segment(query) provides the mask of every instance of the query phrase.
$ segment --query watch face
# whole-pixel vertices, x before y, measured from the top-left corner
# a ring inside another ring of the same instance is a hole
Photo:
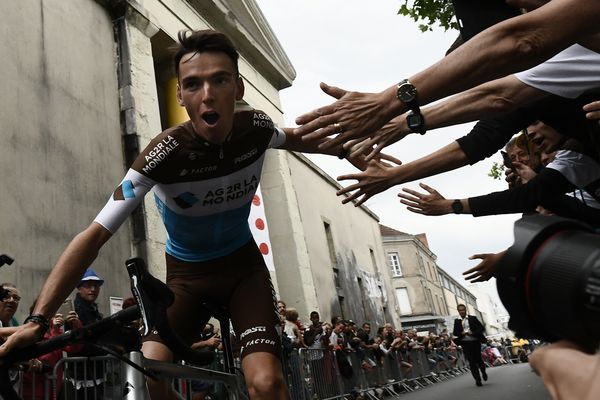
[[[407,82],[406,83],[402,83],[398,88],[397,95],[399,99],[405,103],[409,103],[416,99],[417,91],[415,87],[415,86]]]
[[[408,127],[412,130],[420,129],[422,125],[423,119],[421,114],[412,113],[407,116],[407,123]]]

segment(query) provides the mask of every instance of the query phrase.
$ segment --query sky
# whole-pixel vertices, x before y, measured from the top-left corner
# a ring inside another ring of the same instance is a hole
[[[256,0],[296,71],[297,76],[292,86],[280,92],[286,126],[295,126],[294,121],[297,116],[334,101],[318,89],[321,81],[349,90],[365,92],[378,92],[424,69],[440,59],[458,35],[456,31],[444,32],[442,28],[435,28],[433,32],[422,33],[412,19],[396,14],[404,0],[380,0],[368,2],[355,0]],[[475,218],[468,215],[425,216],[409,212],[399,201],[397,195],[403,186],[418,190],[418,181],[392,188],[368,200],[365,205],[380,217],[380,223],[401,231],[413,234],[426,233],[430,248],[437,256],[437,263],[465,286],[469,283],[462,278],[462,272],[478,263],[467,258],[476,253],[497,252],[506,249],[513,241],[513,222],[521,216],[516,214]],[[464,198],[506,189],[505,182],[487,176],[493,161],[501,161],[501,157],[496,155],[471,167],[467,167],[422,180],[448,198]],[[383,150],[406,163],[440,148],[469,132],[473,123],[426,132],[425,136],[411,135]],[[308,155],[310,159],[334,178],[355,169],[348,163],[328,156]],[[495,292],[495,284],[492,280],[481,287],[484,291]],[[341,184],[346,186],[355,181],[346,181]]]

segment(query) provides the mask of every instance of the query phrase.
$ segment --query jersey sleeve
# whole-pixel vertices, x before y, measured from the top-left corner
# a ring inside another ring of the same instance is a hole
[[[282,146],[286,141],[286,135],[284,131],[280,128],[278,127],[274,127],[274,129],[273,134],[269,143],[269,148],[278,148]]]
[[[114,234],[122,224],[139,204],[157,182],[138,172],[133,169],[129,169],[123,180],[113,193],[107,203],[94,220],[109,231]]]

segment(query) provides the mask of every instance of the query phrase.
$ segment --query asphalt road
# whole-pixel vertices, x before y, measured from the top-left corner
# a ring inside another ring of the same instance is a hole
[[[451,400],[519,400],[523,399],[530,400],[549,400],[550,397],[541,380],[531,369],[528,363],[517,364],[491,368],[487,369],[488,381],[483,383],[483,387],[477,387],[472,375],[468,372],[458,377],[420,389],[414,392],[402,394],[394,399],[403,400]]]

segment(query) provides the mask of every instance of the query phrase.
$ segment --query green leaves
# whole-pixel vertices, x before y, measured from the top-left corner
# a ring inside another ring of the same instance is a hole
[[[419,28],[422,32],[431,31],[436,23],[446,31],[450,29],[458,30],[458,25],[454,17],[454,11],[450,0],[415,0],[411,1],[409,6],[409,0],[405,0],[404,4],[399,8],[398,15],[408,16],[419,23]]]
[[[494,179],[496,179],[500,180],[503,178],[505,167],[502,163],[494,162],[493,163],[493,164],[488,175]]]

